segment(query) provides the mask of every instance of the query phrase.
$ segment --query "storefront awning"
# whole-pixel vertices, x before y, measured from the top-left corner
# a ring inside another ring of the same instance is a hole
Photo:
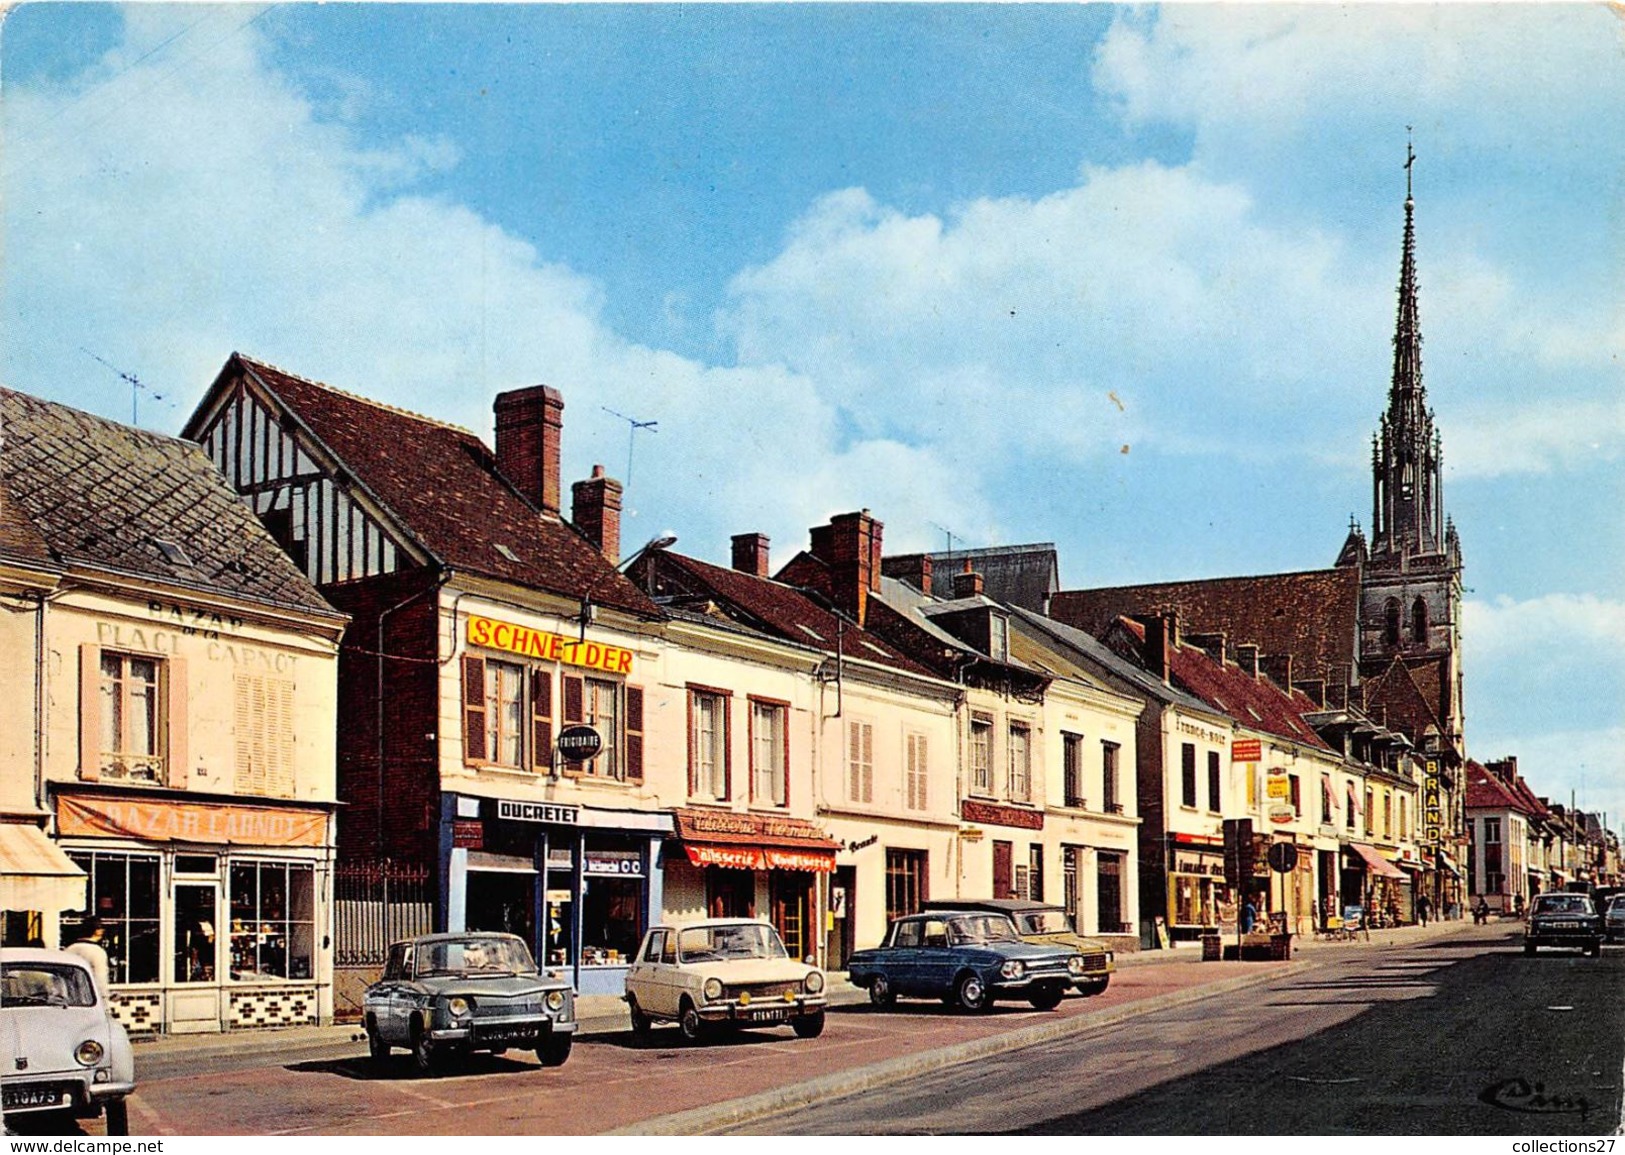
[[[1447,852],[1441,850],[1436,853],[1440,869],[1459,879],[1461,875],[1461,871],[1453,859]]]
[[[44,915],[83,909],[86,899],[86,874],[38,827],[16,823],[0,824],[0,908],[15,911],[37,911]]]
[[[798,818],[695,809],[679,809],[674,812],[676,832],[691,863],[697,866],[713,866],[751,870],[775,869],[829,873],[835,869],[835,853],[839,846],[810,821]]]
[[[1377,876],[1399,879],[1404,877],[1402,873],[1373,847],[1357,843],[1349,843],[1350,848],[1363,860],[1368,871]]]

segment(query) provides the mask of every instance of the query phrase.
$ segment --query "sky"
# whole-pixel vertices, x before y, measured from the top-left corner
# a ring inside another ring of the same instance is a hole
[[[1605,5],[702,5],[25,4],[0,23],[0,382],[153,430],[177,431],[231,351],[490,435],[497,391],[542,382],[563,392],[565,484],[601,464],[627,484],[624,547],[675,532],[681,552],[727,564],[730,534],[764,531],[782,565],[832,513],[868,507],[884,524],[887,552],[1054,541],[1065,588],[1321,568],[1332,564],[1352,518],[1370,527],[1370,449],[1391,373],[1408,138],[1413,145],[1424,379],[1444,445],[1446,505],[1463,541],[1467,748],[1480,761],[1513,754],[1538,794],[1625,816],[1625,198],[1625,20]]]

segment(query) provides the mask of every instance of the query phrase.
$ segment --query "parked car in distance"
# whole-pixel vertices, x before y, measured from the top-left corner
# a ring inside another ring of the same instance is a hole
[[[1082,954],[1084,962],[1082,975],[1073,980],[1072,988],[1085,996],[1098,994],[1106,990],[1115,967],[1114,954],[1103,941],[1079,935],[1075,930],[1072,920],[1063,907],[1034,900],[1033,899],[963,899],[929,900],[922,907],[925,911],[954,909],[1003,913],[1010,917],[1024,942],[1068,948]]]
[[[687,1041],[700,1041],[711,1028],[730,1027],[747,1028],[789,1025],[798,1037],[815,1038],[825,1026],[825,976],[819,968],[790,958],[775,928],[767,921],[750,919],[708,919],[684,925],[659,925],[648,930],[627,974],[625,995],[634,1034],[647,1037],[655,1021],[674,1021]]]
[[[472,1052],[500,1053],[509,1048],[534,1050],[543,1066],[560,1066],[568,1059],[576,1026],[573,987],[556,973],[540,973],[523,939],[509,933],[472,932],[421,936],[392,944],[383,977],[366,990],[363,1001],[364,1023],[373,1060],[386,1061],[394,1046],[409,1049],[419,1070],[440,1071]]]
[[[873,1005],[890,1008],[898,996],[937,998],[971,1012],[990,1009],[996,999],[1022,998],[1040,1010],[1053,1009],[1084,972],[1083,956],[1067,947],[1024,942],[1008,915],[984,911],[931,911],[894,920],[881,946],[854,952],[847,961],[850,982],[867,989]]]
[[[1625,940],[1625,893],[1616,894],[1609,900],[1604,917],[1604,940],[1610,943]]]
[[[135,1088],[134,1056],[127,1034],[96,987],[90,968],[79,956],[65,951],[25,948],[0,949],[0,1103],[9,1121],[18,1116],[48,1112],[81,1119],[104,1115],[108,1136],[128,1135],[127,1097]]]
[[[1525,954],[1532,955],[1539,946],[1576,947],[1593,956],[1600,954],[1603,931],[1603,922],[1589,894],[1554,892],[1535,896],[1529,910],[1524,931],[1523,948]]]

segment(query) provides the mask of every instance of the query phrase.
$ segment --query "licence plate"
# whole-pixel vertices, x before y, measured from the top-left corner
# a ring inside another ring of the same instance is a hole
[[[1579,923],[1572,921],[1556,921],[1547,924],[1549,929],[1560,930],[1570,930],[1579,928]]]
[[[514,1026],[516,1027],[496,1027],[480,1029],[475,1033],[480,1042],[511,1042],[534,1039],[537,1035],[537,1030],[532,1027]]]
[[[0,1105],[7,1109],[56,1106],[64,1103],[65,1097],[61,1088],[47,1086],[6,1087],[0,1092]]]
[[[789,1016],[789,1008],[779,1007],[770,1007],[766,1008],[754,1009],[750,1012],[750,1021],[761,1022],[779,1022],[786,1021]]]

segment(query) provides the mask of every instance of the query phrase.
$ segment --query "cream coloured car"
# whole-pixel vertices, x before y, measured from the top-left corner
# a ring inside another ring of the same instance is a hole
[[[648,1036],[654,1021],[675,1021],[687,1041],[700,1041],[712,1027],[752,1028],[790,1025],[798,1037],[813,1038],[822,1032],[825,1021],[825,978],[822,970],[790,958],[775,928],[767,921],[750,919],[712,919],[680,926],[656,926],[647,932],[626,977],[626,998],[635,1035]]]

